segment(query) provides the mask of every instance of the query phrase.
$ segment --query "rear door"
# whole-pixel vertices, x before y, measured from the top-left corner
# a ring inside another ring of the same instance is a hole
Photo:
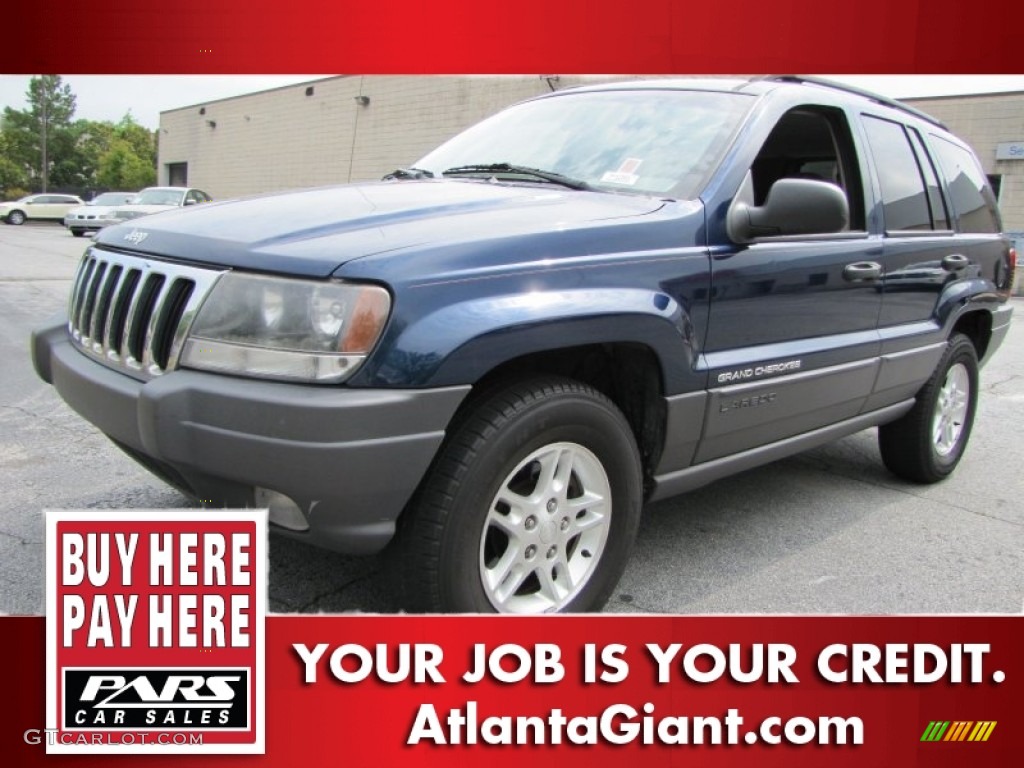
[[[883,371],[870,405],[878,407],[912,396],[932,372],[945,346],[944,320],[957,306],[958,286],[981,276],[987,244],[998,246],[998,222],[982,199],[983,177],[969,152],[940,138],[929,136],[931,147],[945,146],[933,155],[917,127],[866,113],[861,118],[875,171],[879,208],[875,213],[884,224],[884,273],[880,285],[883,295],[879,327],[882,341]],[[973,210],[967,217],[959,216],[950,201],[942,176],[956,178],[962,206]],[[956,230],[968,227],[987,231],[979,237],[958,234]],[[982,181],[971,180],[963,165],[972,166]],[[965,154],[956,159],[954,151]],[[950,166],[943,175],[943,165]]]

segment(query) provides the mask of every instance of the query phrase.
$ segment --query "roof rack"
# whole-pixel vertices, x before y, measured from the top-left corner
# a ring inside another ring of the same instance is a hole
[[[949,129],[943,122],[931,115],[894,99],[863,89],[836,82],[828,79],[811,76],[789,75],[769,75],[760,77],[752,78],[750,82],[775,82],[817,85],[857,95],[883,105],[908,113],[935,125],[945,130]]]

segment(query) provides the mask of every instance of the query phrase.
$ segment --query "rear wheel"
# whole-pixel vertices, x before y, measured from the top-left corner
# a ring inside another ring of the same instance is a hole
[[[22,225],[26,219],[25,213],[19,210],[13,210],[7,216],[7,223],[14,225]]]
[[[80,237],[84,236],[85,232],[83,229],[73,228],[69,231],[71,231],[72,235],[76,237]]]
[[[639,456],[630,427],[621,413],[604,395],[581,383],[564,379],[537,379],[510,386],[485,397],[453,433],[403,520],[398,543],[406,601],[413,610],[453,612],[492,612],[530,614],[597,610],[607,600],[625,567],[637,529],[642,498]]]
[[[932,376],[919,393],[914,408],[900,419],[879,428],[879,444],[883,460],[888,469],[898,476],[920,483],[933,483],[945,478],[955,469],[965,450],[973,424],[977,402],[978,362],[974,345],[965,335],[957,334],[952,337],[945,352]]]

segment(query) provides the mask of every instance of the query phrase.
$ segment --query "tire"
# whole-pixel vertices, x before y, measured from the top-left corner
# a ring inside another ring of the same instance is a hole
[[[978,387],[978,360],[974,344],[964,335],[956,334],[951,339],[934,373],[918,394],[914,407],[900,419],[879,428],[879,444],[883,461],[889,470],[902,478],[919,483],[936,483],[951,474],[960,460],[967,445],[975,416]]]
[[[82,229],[71,228],[71,234],[75,237],[83,237],[86,231]]]
[[[9,212],[6,219],[7,223],[13,225],[22,225],[26,219],[24,212],[18,210],[14,210]]]
[[[541,613],[596,611],[606,602],[624,570],[635,538],[642,504],[642,478],[639,454],[629,424],[610,400],[587,385],[567,379],[545,378],[520,382],[485,395],[454,428],[401,522],[395,548],[406,606],[413,611],[537,614]]]

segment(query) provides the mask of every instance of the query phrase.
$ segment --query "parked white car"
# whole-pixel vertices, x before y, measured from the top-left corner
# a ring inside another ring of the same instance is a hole
[[[110,223],[119,223],[142,216],[174,208],[199,204],[212,201],[211,197],[203,191],[194,188],[182,187],[150,187],[141,191],[132,203],[124,206],[120,206],[113,210]]]
[[[89,232],[94,232],[113,222],[111,215],[114,209],[133,202],[138,193],[134,192],[104,192],[81,206],[70,209],[64,217],[64,224],[74,236],[80,237]]]
[[[69,209],[85,204],[82,199],[73,195],[44,193],[25,196],[16,201],[0,203],[0,220],[12,225],[21,225],[27,220],[62,220]]]

